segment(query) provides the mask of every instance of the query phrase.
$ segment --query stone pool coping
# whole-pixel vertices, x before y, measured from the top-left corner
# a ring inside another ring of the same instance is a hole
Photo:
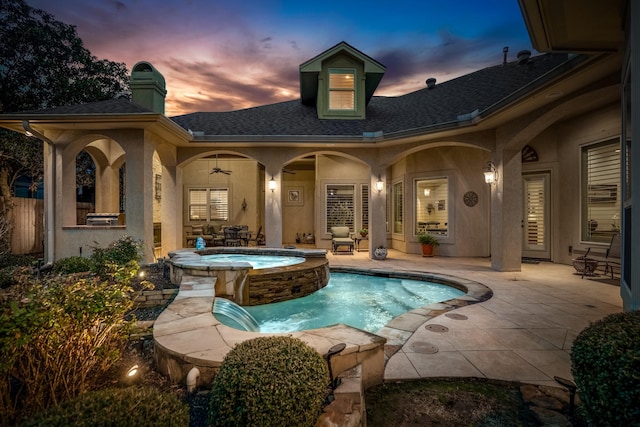
[[[418,328],[428,320],[438,315],[457,308],[485,301],[494,294],[489,288],[477,282],[446,275],[411,271],[398,272],[379,269],[365,269],[341,267],[330,271],[383,275],[396,278],[418,278],[452,286],[467,292],[464,296],[444,302],[432,304],[415,309],[392,320],[375,335],[343,324],[311,330],[278,334],[269,334],[241,331],[224,325],[213,316],[212,309],[215,296],[215,285],[210,277],[183,276],[177,297],[160,315],[154,324],[154,340],[156,360],[159,370],[168,376],[173,383],[184,382],[187,374],[193,367],[198,368],[203,383],[211,383],[225,356],[236,344],[256,337],[270,335],[285,335],[299,338],[324,355],[334,344],[343,343],[348,344],[344,351],[331,360],[335,376],[360,364],[364,389],[383,382],[385,362],[397,352]]]

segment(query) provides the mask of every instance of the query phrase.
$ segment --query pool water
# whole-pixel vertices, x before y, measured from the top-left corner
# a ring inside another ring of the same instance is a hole
[[[280,267],[295,265],[304,262],[305,258],[301,257],[268,255],[233,254],[232,254],[214,254],[210,255],[203,255],[201,261],[215,263],[228,263],[245,262],[250,264],[255,269],[260,269]]]
[[[396,317],[411,310],[433,303],[454,299],[466,293],[446,285],[426,281],[347,273],[332,273],[328,285],[310,295],[296,299],[277,303],[254,306],[241,307],[257,321],[260,332],[271,333],[289,332],[320,328],[339,323],[343,323],[370,332],[375,333]],[[243,329],[232,320],[223,316],[216,316],[220,321],[228,326]]]

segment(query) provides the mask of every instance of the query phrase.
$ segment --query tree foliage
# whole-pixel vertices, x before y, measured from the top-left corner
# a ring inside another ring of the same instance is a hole
[[[130,96],[128,72],[125,64],[97,58],[84,47],[75,27],[58,21],[50,13],[30,7],[24,0],[0,0],[0,93],[0,114],[56,107]],[[11,221],[12,197],[11,190],[16,177],[29,175],[35,188],[43,179],[42,141],[0,128],[0,214]]]

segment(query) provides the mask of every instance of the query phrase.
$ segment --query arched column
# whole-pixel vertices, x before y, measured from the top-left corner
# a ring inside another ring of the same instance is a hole
[[[371,172],[369,188],[370,188],[369,199],[369,257],[374,259],[374,249],[380,246],[387,247],[386,236],[386,231],[387,227],[386,220],[386,202],[387,190],[385,169],[379,168],[372,168]],[[382,182],[382,190],[379,192],[376,187],[379,180]]]
[[[265,220],[264,231],[267,247],[282,247],[282,164],[275,165],[271,163],[265,165]],[[272,177],[275,182],[275,189],[269,188]]]
[[[96,192],[95,196],[96,212],[100,213],[104,212],[113,213],[119,212],[119,167],[116,167],[112,164],[103,165],[99,164],[96,164],[96,181],[95,188],[101,190]]]
[[[520,150],[507,150],[500,147],[494,154],[492,160],[495,164],[498,171],[498,179],[496,183],[491,185],[491,260],[492,268],[499,271],[521,271],[522,237],[522,191],[521,158]]]
[[[126,174],[126,222],[127,234],[134,236],[141,236],[143,243],[143,262],[148,263],[154,261],[153,242],[153,165],[154,145],[144,137],[144,132],[127,135],[122,144],[125,150],[127,167]],[[135,164],[139,167],[130,167]]]

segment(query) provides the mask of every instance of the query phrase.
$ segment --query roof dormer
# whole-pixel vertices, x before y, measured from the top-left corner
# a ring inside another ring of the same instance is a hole
[[[324,119],[366,119],[366,106],[373,95],[384,74],[386,67],[343,41],[342,42],[300,65],[300,80],[301,102],[306,105],[316,105],[318,117]]]

